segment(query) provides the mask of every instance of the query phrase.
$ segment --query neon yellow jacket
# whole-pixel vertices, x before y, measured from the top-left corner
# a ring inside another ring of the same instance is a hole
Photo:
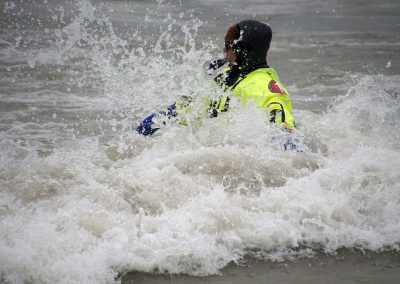
[[[242,105],[245,106],[249,103],[256,103],[258,107],[267,109],[271,117],[271,122],[282,123],[290,130],[294,127],[294,119],[291,113],[292,107],[290,97],[288,92],[282,85],[276,72],[273,68],[260,68],[251,72],[244,77],[239,78],[232,86],[226,88],[227,93],[232,93],[233,96],[237,97]],[[227,95],[218,100],[218,103],[214,106],[220,111],[225,110],[229,99]]]

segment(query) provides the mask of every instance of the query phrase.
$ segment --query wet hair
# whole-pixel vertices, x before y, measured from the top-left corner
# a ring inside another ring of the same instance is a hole
[[[234,24],[236,25],[231,26],[228,30],[226,34],[224,40],[225,38],[225,47],[228,48],[232,48],[234,41],[238,39],[240,35],[240,29],[238,25],[239,24]]]

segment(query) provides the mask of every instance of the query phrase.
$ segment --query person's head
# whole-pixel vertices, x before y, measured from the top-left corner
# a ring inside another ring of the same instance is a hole
[[[230,27],[225,36],[225,45],[224,52],[226,53],[228,62],[232,65],[233,63],[243,70],[247,70],[260,65],[266,65],[266,59],[272,37],[272,31],[269,25],[259,22],[260,21],[249,19],[251,20],[244,20]]]
[[[233,49],[234,42],[238,39],[240,35],[237,23],[229,28],[225,36],[225,45],[223,50],[226,54],[226,58],[230,66],[231,65],[235,62],[236,58],[236,55]]]

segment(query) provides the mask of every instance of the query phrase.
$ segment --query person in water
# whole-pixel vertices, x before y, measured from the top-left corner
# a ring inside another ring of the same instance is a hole
[[[248,20],[244,20],[230,27],[225,36],[225,44],[224,51],[227,59],[217,60],[210,64],[209,70],[218,69],[228,63],[228,68],[223,72],[216,76],[215,80],[225,91],[223,96],[217,100],[209,101],[209,113],[211,117],[215,117],[221,112],[229,111],[229,101],[231,96],[237,97],[243,106],[254,102],[259,107],[266,110],[270,122],[282,124],[288,131],[292,131],[295,125],[294,119],[292,115],[292,107],[289,94],[285,87],[281,83],[275,70],[267,64],[267,55],[270,45],[272,37],[272,31],[269,25],[252,19]],[[160,116],[165,116],[171,118],[177,116],[177,109],[185,108],[190,102],[190,98],[184,97],[175,103],[167,108],[167,112],[161,112],[148,116],[136,129],[138,133],[145,135],[150,135],[159,129],[154,123],[153,119]]]

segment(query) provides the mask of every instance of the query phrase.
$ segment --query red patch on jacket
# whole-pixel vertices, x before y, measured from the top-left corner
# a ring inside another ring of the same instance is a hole
[[[286,95],[286,94],[281,88],[276,81],[272,80],[269,83],[268,87],[269,89],[272,93],[276,93],[284,95]]]

